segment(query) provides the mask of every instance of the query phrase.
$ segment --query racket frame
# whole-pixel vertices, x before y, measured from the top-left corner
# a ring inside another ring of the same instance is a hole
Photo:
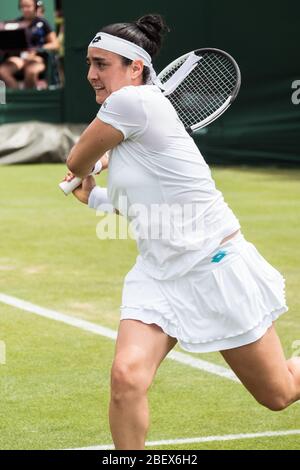
[[[237,63],[233,57],[228,53],[220,49],[214,48],[201,48],[189,52],[184,54],[173,61],[167,66],[157,75],[160,80],[164,79],[164,76],[169,73],[172,68],[181,61],[183,64],[185,59],[192,53],[196,55],[201,56],[205,53],[210,52],[219,53],[219,54],[227,57],[234,67],[236,72],[237,77],[237,81],[235,87],[232,92],[220,108],[199,123],[197,123],[191,126],[186,128],[186,131],[191,134],[203,128],[214,121],[220,116],[222,115],[235,99],[239,92],[241,84],[241,75],[239,67]],[[199,61],[199,66],[201,66],[201,61]],[[170,96],[173,94],[171,92]]]

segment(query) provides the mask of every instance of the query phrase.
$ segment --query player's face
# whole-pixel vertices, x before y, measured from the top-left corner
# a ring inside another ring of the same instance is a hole
[[[132,69],[131,65],[128,66],[123,64],[121,56],[117,54],[101,49],[92,47],[88,49],[87,63],[89,67],[88,80],[95,91],[96,95],[96,100],[98,104],[102,104],[110,94],[125,86],[132,85]]]
[[[31,19],[35,17],[36,15],[36,5],[34,1],[35,0],[21,0],[20,3],[20,8],[25,19]]]

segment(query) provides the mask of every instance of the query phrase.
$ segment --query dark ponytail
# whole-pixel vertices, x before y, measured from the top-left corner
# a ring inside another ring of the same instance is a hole
[[[168,27],[161,16],[157,14],[149,14],[142,17],[135,22],[136,25],[139,29],[146,37],[148,41],[142,47],[151,55],[149,56],[154,57],[158,54],[161,47],[164,34],[170,31]]]
[[[131,23],[117,23],[106,26],[101,29],[102,32],[116,36],[134,43],[146,50],[153,59],[159,52],[162,44],[164,34],[170,31],[161,15],[157,14],[147,14],[140,18],[136,21]],[[146,83],[149,77],[149,69],[145,66],[143,73],[143,82]],[[123,58],[124,65],[129,65],[132,61],[126,58]]]

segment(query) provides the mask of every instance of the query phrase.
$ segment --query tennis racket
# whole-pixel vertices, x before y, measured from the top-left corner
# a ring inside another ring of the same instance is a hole
[[[221,116],[237,97],[240,88],[241,80],[241,74],[238,66],[235,60],[227,53],[221,50],[212,48],[204,48],[195,50],[180,57],[167,66],[158,76],[163,85],[170,80],[189,58],[193,54],[200,57],[199,61],[192,67],[186,76],[170,94],[166,94],[169,99],[186,129],[190,134],[208,125]]]

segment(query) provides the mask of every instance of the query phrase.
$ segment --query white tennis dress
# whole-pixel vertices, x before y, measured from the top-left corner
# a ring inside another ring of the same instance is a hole
[[[102,106],[98,114],[100,120],[123,132],[124,140],[110,152],[108,179],[108,197],[113,206],[130,221],[135,233],[139,254],[135,265],[125,278],[121,310],[121,319],[136,319],[148,324],[156,323],[169,335],[176,338],[183,349],[194,352],[204,352],[228,349],[250,343],[260,338],[275,319],[287,309],[284,290],[284,280],[278,271],[273,268],[241,234],[220,246],[222,240],[240,229],[239,222],[224,200],[221,192],[216,189],[210,170],[194,142],[188,134],[169,101],[155,85],[125,87],[111,94]],[[97,207],[97,199],[94,191],[92,207]]]

